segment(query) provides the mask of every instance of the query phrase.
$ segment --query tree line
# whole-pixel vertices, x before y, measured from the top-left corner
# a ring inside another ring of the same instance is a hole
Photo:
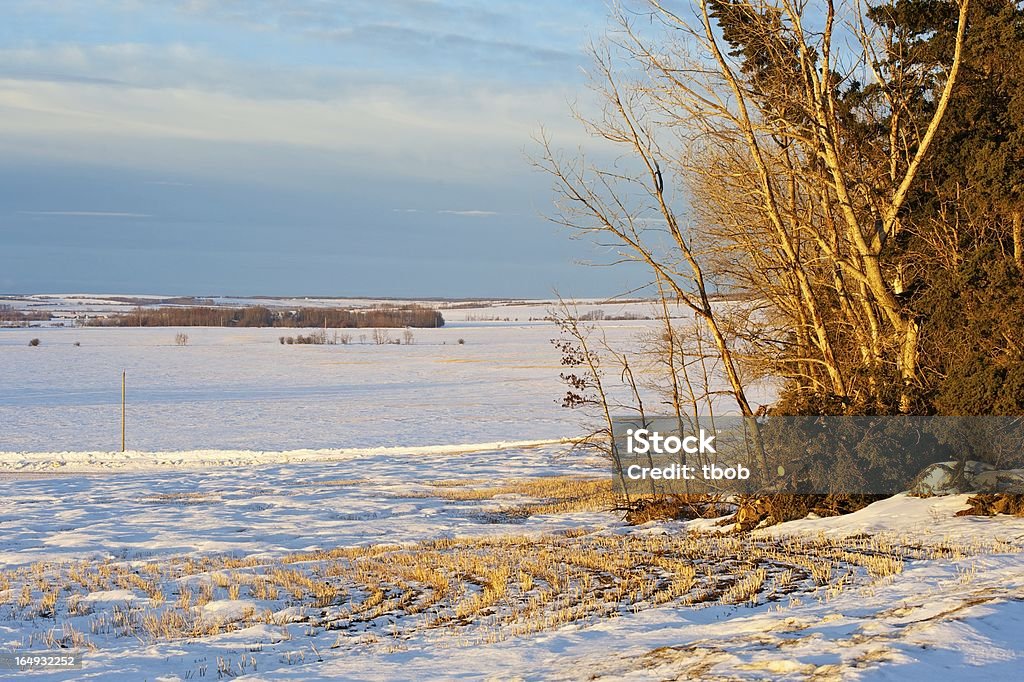
[[[20,311],[8,304],[0,304],[0,322],[26,323],[33,321],[45,321],[50,320],[52,316],[49,312],[41,311]]]
[[[301,308],[293,310],[271,308],[263,306],[231,307],[191,306],[185,307],[137,308],[130,312],[88,320],[86,324],[92,326],[137,327],[177,327],[196,326],[219,327],[350,328],[435,328],[444,326],[443,316],[435,309],[418,305],[404,306],[384,306],[365,309],[317,308]]]

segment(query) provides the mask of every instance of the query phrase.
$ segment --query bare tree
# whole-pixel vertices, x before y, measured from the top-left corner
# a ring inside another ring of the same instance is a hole
[[[645,15],[618,12],[616,30],[605,44],[594,47],[594,87],[605,105],[602,116],[583,121],[591,133],[625,151],[631,160],[604,167],[588,165],[584,158],[559,156],[545,138],[540,166],[555,178],[560,223],[616,246],[621,259],[646,263],[663,296],[686,306],[705,327],[740,414],[753,415],[741,374],[746,363],[788,378],[791,388],[847,411],[864,409],[912,411],[919,386],[919,320],[903,298],[918,265],[891,255],[904,227],[903,211],[944,116],[961,63],[969,0],[955,0],[958,24],[947,69],[916,73],[893,55],[903,47],[884,24],[872,21],[865,1],[825,2],[812,14],[807,3],[790,0],[698,0],[686,16],[652,0]],[[747,294],[745,305],[712,306],[710,293],[721,287]],[[871,81],[870,93],[856,99],[844,96],[858,81]],[[914,108],[924,90],[932,93],[927,117]],[[833,46],[837,30],[843,32],[842,48]]]

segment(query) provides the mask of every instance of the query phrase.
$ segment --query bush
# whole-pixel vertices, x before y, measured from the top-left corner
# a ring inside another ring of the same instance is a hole
[[[326,331],[319,330],[310,333],[309,335],[300,335],[293,337],[279,337],[280,343],[284,344],[293,345],[297,344],[302,345],[324,345],[328,343]]]
[[[323,345],[327,343],[327,334],[322,330],[311,332],[308,336],[298,335],[296,338],[296,343],[300,344],[315,345]]]
[[[652,521],[675,520],[687,520],[699,518],[717,518],[736,511],[736,505],[722,500],[719,496],[702,494],[686,494],[657,498],[643,498],[636,500],[626,509],[625,520],[631,525],[639,525]]]
[[[460,345],[464,345],[465,344],[465,340],[463,338],[459,338],[457,342],[459,346]]]
[[[184,346],[188,345],[189,341],[189,337],[187,333],[178,332],[175,337],[175,341],[176,345],[180,346]]]
[[[34,338],[30,340],[28,345],[31,347],[35,347],[40,345],[40,339],[38,338]]]

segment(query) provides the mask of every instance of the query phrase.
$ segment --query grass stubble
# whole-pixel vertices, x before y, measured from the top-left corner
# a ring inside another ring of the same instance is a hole
[[[335,648],[366,645],[388,652],[404,650],[413,639],[430,646],[485,644],[573,625],[580,626],[665,605],[696,608],[718,605],[766,605],[781,610],[807,599],[832,600],[853,584],[871,584],[901,574],[908,561],[963,558],[1018,550],[1000,541],[961,539],[923,545],[912,538],[893,535],[817,536],[760,536],[748,533],[631,533],[612,530],[574,529],[560,533],[447,538],[402,545],[390,544],[331,548],[269,557],[264,554],[177,556],[152,560],[96,559],[38,563],[0,571],[0,620],[30,623],[20,648],[92,650],[122,646],[125,639],[154,643],[200,639],[259,626],[251,652],[300,636],[319,638],[328,632]],[[455,502],[509,501],[501,513],[512,516],[607,510],[617,502],[606,481],[558,477],[485,484],[470,479],[431,483],[431,495]],[[258,670],[255,654],[216,659],[218,678]],[[315,646],[287,654],[287,663],[321,659],[321,652]],[[113,589],[133,596],[111,600],[94,598]],[[231,609],[206,608],[227,601]],[[973,576],[966,571],[958,578],[966,584]]]

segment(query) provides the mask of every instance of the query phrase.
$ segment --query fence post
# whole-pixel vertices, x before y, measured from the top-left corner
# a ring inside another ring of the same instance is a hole
[[[121,409],[121,451],[126,452],[125,428],[126,416],[126,370],[123,370],[122,375],[121,398],[122,396]]]

